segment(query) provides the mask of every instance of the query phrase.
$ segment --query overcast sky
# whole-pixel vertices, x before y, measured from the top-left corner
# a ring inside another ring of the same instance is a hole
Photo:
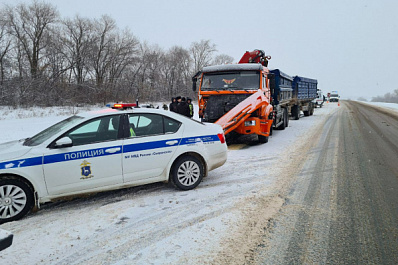
[[[110,15],[120,28],[128,27],[136,37],[151,44],[156,44],[165,49],[177,45],[188,48],[193,41],[208,40],[217,45],[218,53],[230,54],[237,62],[246,50],[261,49],[272,57],[268,67],[277,68],[290,75],[299,75],[316,79],[320,88],[326,93],[337,89],[343,98],[356,99],[361,96],[368,99],[398,89],[398,83],[395,79],[398,68],[398,0],[336,0],[332,1],[312,0],[246,1],[240,0],[163,0],[46,0],[57,7],[62,17],[72,17],[78,14],[84,17],[97,18],[104,14]],[[31,3],[31,0],[0,0],[4,4]]]

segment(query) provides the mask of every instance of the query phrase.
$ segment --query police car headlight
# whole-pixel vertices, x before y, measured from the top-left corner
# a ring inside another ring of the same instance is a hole
[[[250,120],[252,121],[245,121],[244,125],[247,126],[255,126],[256,125],[256,121],[254,120]]]

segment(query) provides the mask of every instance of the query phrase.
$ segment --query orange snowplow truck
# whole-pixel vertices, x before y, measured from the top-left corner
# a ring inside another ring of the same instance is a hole
[[[271,102],[270,82],[273,76],[269,72],[267,67],[270,56],[266,56],[264,52],[260,50],[256,50],[251,52],[246,52],[241,59],[238,64],[218,65],[205,67],[193,77],[193,90],[196,91],[198,80],[199,80],[198,102],[199,106],[199,116],[203,122],[209,122],[221,125],[227,138],[232,136],[248,134],[257,134],[259,142],[266,143],[271,132],[273,120],[273,108]]]

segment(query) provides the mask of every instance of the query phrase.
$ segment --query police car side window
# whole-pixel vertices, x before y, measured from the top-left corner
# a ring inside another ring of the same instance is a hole
[[[100,124],[100,120],[94,120],[94,121],[87,123],[69,133],[69,135],[75,136],[74,135],[89,133],[92,133],[97,132]]]
[[[181,122],[179,122],[175,120],[171,119],[167,117],[164,117],[164,121],[165,133],[173,133],[177,132],[181,125]]]
[[[165,132],[163,122],[163,117],[162,115],[152,114],[131,114],[130,116],[129,114],[130,132],[130,137],[137,136],[146,136],[164,134]]]
[[[120,116],[119,115],[115,116],[107,116],[91,120],[74,129],[65,135],[71,138],[74,146],[87,144],[106,141],[119,139],[118,138],[119,124],[120,120]]]

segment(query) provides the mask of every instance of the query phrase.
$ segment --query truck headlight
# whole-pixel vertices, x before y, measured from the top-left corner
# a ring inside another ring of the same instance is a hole
[[[255,126],[256,125],[256,121],[254,120],[250,120],[252,121],[245,121],[244,124],[246,126]]]

